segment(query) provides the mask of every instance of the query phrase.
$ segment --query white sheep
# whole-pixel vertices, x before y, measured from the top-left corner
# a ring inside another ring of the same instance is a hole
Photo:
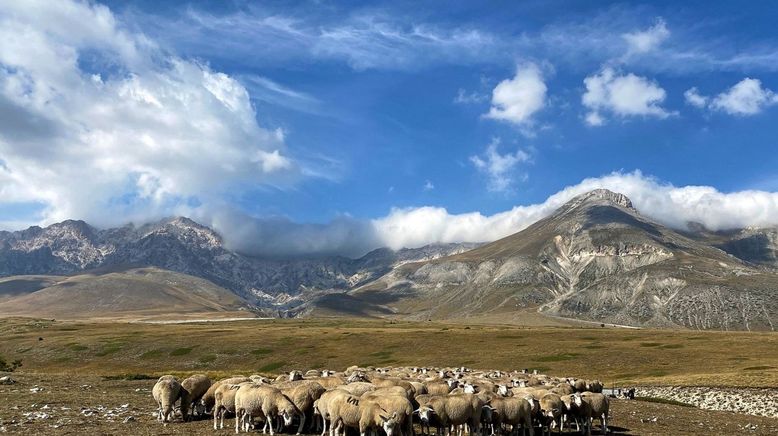
[[[236,430],[237,434],[243,422],[244,431],[248,432],[255,417],[265,422],[263,433],[270,427],[270,434],[274,435],[273,421],[277,417],[281,417],[285,426],[291,425],[294,417],[300,414],[293,402],[282,393],[279,389],[265,385],[248,384],[240,387],[236,393],[235,398]]]
[[[422,423],[429,423],[432,419],[434,414],[441,426],[446,426],[448,434],[450,434],[450,426],[454,426],[459,428],[459,435],[461,436],[461,425],[470,424],[471,432],[476,433],[480,430],[480,422],[484,402],[474,394],[458,394],[431,398],[425,405],[419,407],[417,411],[420,419]]]
[[[197,374],[189,377],[182,382],[181,383],[181,410],[184,421],[188,421],[190,418],[189,413],[190,409],[194,411],[200,403],[201,399],[211,386],[212,382],[206,375],[201,374]]]
[[[318,383],[314,381],[303,380],[302,383],[292,386],[280,388],[281,392],[291,400],[300,412],[300,423],[298,429],[297,434],[301,434],[306,421],[306,413],[312,415],[313,402],[319,399],[326,389]]]
[[[158,421],[169,423],[174,411],[175,402],[179,399],[181,392],[181,386],[177,379],[171,375],[161,377],[154,386],[152,390],[152,395],[158,406]]]
[[[251,378],[242,376],[234,376],[226,379],[219,380],[213,383],[202,397],[201,399],[201,403],[207,413],[211,412],[215,403],[215,398],[214,394],[217,388],[222,384],[238,384],[246,382],[250,382],[253,380]]]
[[[607,426],[607,421],[609,413],[609,401],[608,397],[601,393],[585,392],[580,395],[584,402],[588,403],[590,410],[590,418],[599,420],[603,434],[607,434],[608,431]],[[591,426],[591,420],[590,422],[590,428]]]
[[[235,413],[235,396],[240,386],[252,383],[250,382],[244,382],[240,384],[221,383],[216,389],[214,393],[215,402],[213,408],[214,431],[217,429],[217,420],[221,421],[219,428],[224,429],[224,417],[227,412]]]

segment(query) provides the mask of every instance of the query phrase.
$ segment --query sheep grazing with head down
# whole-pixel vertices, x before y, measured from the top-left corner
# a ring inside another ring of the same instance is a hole
[[[181,386],[177,379],[171,375],[166,375],[159,378],[152,390],[152,395],[158,406],[158,421],[168,424],[173,416],[175,404],[181,396]]]
[[[315,381],[303,381],[292,386],[284,387],[280,388],[281,392],[291,400],[300,412],[300,423],[296,434],[302,433],[306,420],[306,414],[310,417],[313,413],[313,402],[319,399],[326,389]]]
[[[382,408],[378,403],[372,401],[368,401],[361,404],[359,408],[360,415],[359,420],[359,426],[360,436],[366,436],[369,429],[372,433],[377,429],[381,429],[385,432],[387,436],[394,436],[396,431],[401,432],[402,421],[396,412],[390,413]]]
[[[291,425],[294,417],[301,414],[292,401],[283,394],[279,389],[265,385],[247,384],[240,387],[235,395],[236,433],[238,433],[242,422],[244,431],[248,432],[252,426],[254,418],[258,418],[266,423],[263,432],[270,428],[270,434],[274,436],[274,428],[273,421],[278,417],[282,418],[285,426]]]
[[[399,385],[398,387],[381,389],[363,394],[360,398],[360,402],[363,406],[369,403],[374,403],[378,405],[384,413],[384,417],[391,415],[393,418],[393,425],[397,427],[398,433],[404,431],[410,435],[412,434],[413,406],[410,400],[400,391]],[[380,425],[386,432],[387,423],[384,423]],[[361,429],[363,424],[360,424]]]
[[[201,404],[200,400],[208,390],[213,382],[206,375],[200,374],[196,374],[185,379],[181,384],[181,410],[184,421],[188,421],[190,418],[189,412],[197,410]]]

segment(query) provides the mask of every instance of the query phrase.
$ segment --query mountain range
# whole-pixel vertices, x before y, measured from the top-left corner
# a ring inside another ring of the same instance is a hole
[[[683,232],[670,229],[640,214],[626,196],[600,189],[575,197],[552,214],[517,233],[489,244],[442,244],[404,250],[377,249],[358,259],[334,256],[318,258],[272,259],[253,257],[230,250],[216,232],[182,216],[144,225],[101,230],[78,220],[0,234],[0,314],[81,317],[112,313],[219,312],[247,311],[272,316],[341,315],[433,319],[515,316],[528,313],[634,326],[735,330],[771,330],[778,320],[778,228],[752,228],[714,232],[692,222]]]

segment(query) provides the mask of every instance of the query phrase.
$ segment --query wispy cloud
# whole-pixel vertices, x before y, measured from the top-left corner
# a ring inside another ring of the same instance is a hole
[[[518,149],[514,152],[500,153],[498,148],[501,142],[499,138],[494,138],[487,147],[483,155],[470,156],[470,160],[478,171],[486,174],[488,178],[488,182],[487,186],[490,191],[497,192],[506,192],[512,189],[514,183],[517,178],[526,178],[526,174],[518,171],[518,165],[530,161],[530,155],[523,150]]]
[[[480,24],[458,26],[429,20],[429,16],[398,15],[388,10],[341,11],[330,15],[310,9],[305,15],[272,11],[254,4],[231,12],[218,14],[191,7],[178,16],[166,17],[127,14],[152,35],[183,53],[215,59],[232,56],[231,61],[243,65],[276,67],[285,63],[340,62],[357,69],[415,70],[441,64],[458,65],[488,64],[508,66],[518,59],[547,59],[556,65],[577,71],[589,70],[608,61],[619,60],[623,65],[636,66],[647,72],[687,73],[716,70],[739,71],[778,71],[778,52],[773,41],[758,41],[735,44],[712,23],[696,20],[693,25],[683,22],[690,17],[646,17],[647,8],[613,7],[582,19],[554,21],[538,29],[526,30],[518,23],[512,31]]]

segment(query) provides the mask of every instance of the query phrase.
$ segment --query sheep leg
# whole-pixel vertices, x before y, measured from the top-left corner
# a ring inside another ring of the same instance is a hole
[[[217,430],[217,423],[218,413],[216,409],[217,408],[214,408],[213,417],[213,426],[214,430]]]
[[[601,423],[602,431],[603,435],[607,434],[608,433],[607,422],[607,416],[606,414],[602,414],[600,419]]]
[[[240,431],[240,425],[242,413],[240,410],[236,410],[235,421],[235,432],[237,435]]]
[[[336,428],[339,432],[340,426],[340,420],[330,421],[330,436],[335,436],[336,432],[335,434]]]
[[[299,435],[302,433],[305,422],[305,413],[301,411],[300,422],[298,429],[296,434]]]

